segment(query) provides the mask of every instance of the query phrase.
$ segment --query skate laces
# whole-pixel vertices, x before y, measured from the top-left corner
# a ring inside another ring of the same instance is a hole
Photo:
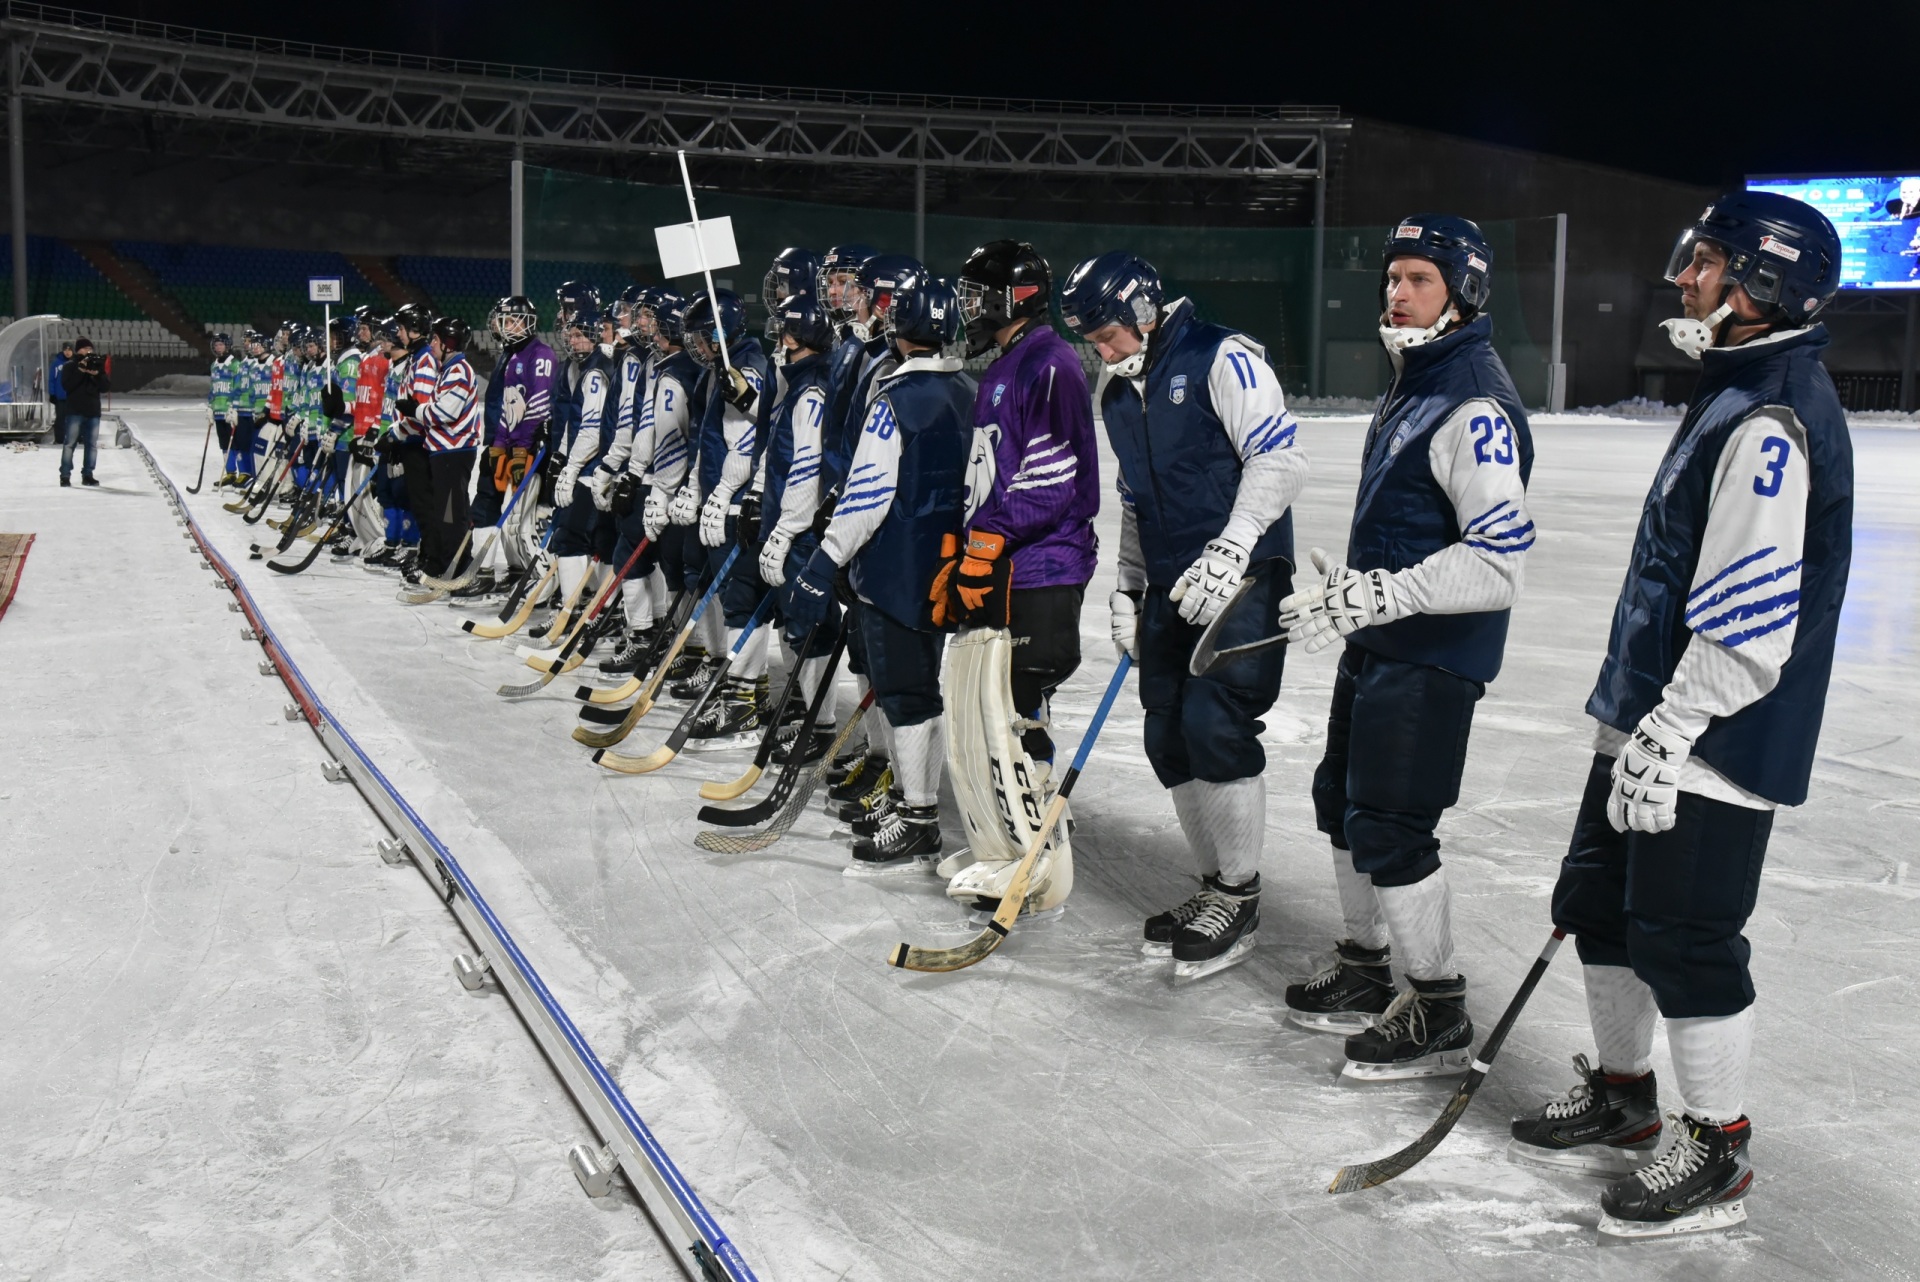
[[[1426,1004],[1418,990],[1409,989],[1398,994],[1376,1024],[1375,1031],[1382,1039],[1391,1042],[1403,1033],[1415,1043],[1424,1045],[1427,1040]]]
[[[1184,928],[1212,938],[1217,938],[1227,930],[1236,916],[1239,901],[1220,892],[1208,889],[1195,898],[1204,900],[1192,919]]]
[[[1592,1102],[1591,1078],[1593,1069],[1583,1052],[1573,1056],[1574,1066],[1581,1080],[1562,1097],[1549,1102],[1545,1109],[1545,1116],[1551,1120],[1564,1120],[1578,1115],[1588,1110]]]
[[[1651,1192],[1662,1192],[1673,1187],[1696,1173],[1704,1163],[1708,1153],[1708,1146],[1697,1137],[1697,1126],[1677,1112],[1670,1111],[1665,1114],[1667,1133],[1674,1138],[1670,1149],[1656,1160],[1635,1173],[1635,1177]]]

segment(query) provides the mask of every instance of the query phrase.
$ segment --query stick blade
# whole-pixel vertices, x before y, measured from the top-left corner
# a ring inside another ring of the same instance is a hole
[[[624,720],[628,709],[623,707],[603,707],[598,705],[586,704],[579,709],[577,715],[580,721],[591,725],[608,726],[621,724]]]
[[[522,686],[503,685],[496,691],[499,695],[510,698],[524,697],[537,693],[553,680],[552,674],[547,674],[536,681]]]
[[[669,764],[677,757],[678,753],[670,747],[665,745],[651,753],[637,757],[612,753],[604,749],[595,753],[594,762],[608,769],[624,774],[637,775],[655,772]]]
[[[1400,1150],[1376,1161],[1343,1167],[1336,1174],[1326,1190],[1332,1195],[1378,1186],[1402,1175],[1430,1154],[1444,1139],[1464,1112],[1485,1075],[1477,1069],[1470,1072],[1439,1117],[1422,1136]]]
[[[581,686],[576,696],[582,700],[598,705],[616,704],[639,693],[645,683],[636,676],[628,679],[617,686],[605,688]]]
[[[994,952],[1008,935],[1008,930],[991,921],[985,929],[965,944],[952,949],[928,949],[901,942],[888,957],[889,964],[897,968],[928,973],[952,972],[972,966]]]
[[[704,799],[712,801],[732,800],[737,798],[751,789],[762,775],[762,768],[758,765],[751,765],[745,773],[737,779],[729,782],[714,782],[702,783],[698,794]]]

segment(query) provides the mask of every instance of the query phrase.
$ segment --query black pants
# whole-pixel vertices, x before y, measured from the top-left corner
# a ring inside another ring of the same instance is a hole
[[[1039,720],[1051,695],[1079,668],[1081,657],[1079,622],[1084,598],[1084,584],[1013,590],[1010,594],[1010,631],[1012,639],[1011,687],[1015,710],[1025,718]],[[1052,761],[1056,745],[1043,727],[1034,727],[1023,734],[1023,747],[1034,761]]]
[[[405,483],[405,497],[408,509],[421,536],[420,561],[425,567],[438,565],[428,554],[434,521],[432,478],[424,444],[413,442],[396,445],[394,456],[402,469]]]
[[[1349,643],[1339,662],[1329,715],[1326,751],[1311,785],[1317,824],[1337,848],[1350,850],[1355,871],[1368,875],[1376,886],[1405,886],[1421,881],[1440,867],[1439,842],[1434,832],[1444,811],[1458,800],[1474,708],[1485,686],[1439,669],[1381,656]]]
[[[1190,676],[1189,661],[1204,629],[1182,620],[1167,588],[1149,588],[1141,606],[1135,651],[1139,674],[1139,696],[1145,712],[1145,752],[1161,784],[1170,789],[1193,779],[1225,783],[1262,774],[1266,758],[1259,737],[1265,726],[1260,719],[1276,699],[1284,672],[1285,646],[1277,646],[1235,659],[1205,677]],[[1217,637],[1221,647],[1249,644],[1278,632],[1278,603],[1291,589],[1291,566],[1277,558],[1257,566],[1247,575],[1251,587]]]
[[[426,458],[431,490],[431,501],[428,521],[422,524],[421,566],[428,572],[443,576],[455,573],[459,569],[453,562],[464,536],[469,532],[469,493],[475,452],[465,450],[429,453]]]
[[[1670,1018],[1727,1016],[1752,1004],[1754,991],[1749,970],[1750,946],[1741,931],[1753,910],[1774,814],[1684,792],[1679,795],[1675,827],[1664,833],[1615,832],[1606,817],[1613,759],[1596,753],[1553,897],[1553,923],[1573,935],[1583,964],[1630,967],[1653,991],[1660,1011]]]
[[[230,447],[233,431],[227,415],[216,415],[214,422],[214,428],[219,447],[224,456]]]

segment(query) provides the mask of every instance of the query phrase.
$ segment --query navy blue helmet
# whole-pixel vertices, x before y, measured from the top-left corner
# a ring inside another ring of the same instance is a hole
[[[636,284],[625,287],[618,296],[612,309],[617,330],[622,337],[629,336],[637,322],[637,311],[644,293],[647,287]]]
[[[869,258],[859,271],[858,286],[867,294],[880,334],[923,346],[942,347],[955,341],[960,329],[958,298],[951,284],[937,278],[918,260],[905,254],[880,254]]]
[[[351,314],[345,314],[331,318],[329,330],[333,338],[337,339],[342,350],[349,348],[357,341],[358,320]]]
[[[824,261],[822,256],[809,249],[790,247],[780,251],[763,277],[761,301],[771,312],[785,299],[800,293],[811,293],[817,288],[817,280]]]
[[[703,290],[693,296],[686,306],[683,327],[688,339],[685,347],[703,365],[715,359],[713,351],[716,301],[718,308],[718,327],[722,334],[725,346],[730,349],[744,335],[746,327],[746,309],[739,296],[730,289],[718,288],[711,297]],[[706,350],[690,340],[696,335],[704,337]]]
[[[835,331],[830,319],[809,291],[800,291],[778,301],[771,314],[776,336],[790,335],[803,347],[816,352],[826,352],[832,350],[835,340]]]
[[[233,350],[233,344],[230,334],[223,332],[216,332],[211,334],[209,340],[212,345],[224,345],[231,354]]]
[[[815,296],[828,311],[831,318],[838,323],[851,319],[852,309],[843,302],[836,303],[829,287],[830,279],[836,275],[855,276],[868,260],[874,257],[877,251],[868,245],[854,243],[831,247],[823,257],[816,276]]]
[[[1383,301],[1388,287],[1386,269],[1394,259],[1410,255],[1431,261],[1440,269],[1448,287],[1449,298],[1464,322],[1485,308],[1489,294],[1489,276],[1492,254],[1484,235],[1475,222],[1452,215],[1425,212],[1403,218],[1390,232],[1383,253],[1381,283]]]
[[[556,327],[564,330],[574,319],[576,312],[589,308],[596,316],[600,310],[600,298],[598,290],[585,282],[570,280],[560,285],[556,291],[557,304]]]
[[[641,310],[652,316],[654,323],[653,347],[664,356],[668,347],[680,347],[684,342],[685,298],[677,291],[665,286],[649,286],[642,297]]]
[[[599,326],[602,319],[597,293],[590,293],[584,297],[576,296],[571,302],[571,311],[567,310],[569,305],[563,300],[560,327],[563,336],[570,336],[572,331],[580,331],[597,344],[600,340]]]
[[[1069,328],[1081,338],[1115,323],[1125,324],[1138,334],[1143,326],[1156,321],[1165,297],[1158,270],[1129,250],[1114,250],[1078,264],[1059,291],[1062,316]]]
[[[1834,226],[1824,214],[1806,203],[1779,193],[1741,190],[1723,194],[1678,238],[1665,275],[1673,282],[1692,261],[1695,243],[1704,240],[1719,245],[1727,254],[1726,284],[1743,286],[1769,320],[1791,326],[1805,325],[1832,299],[1840,286],[1841,244]]]

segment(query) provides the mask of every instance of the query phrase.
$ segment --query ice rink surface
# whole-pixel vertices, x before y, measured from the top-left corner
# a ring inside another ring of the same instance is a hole
[[[1125,694],[1076,792],[1076,889],[1064,919],[1017,932],[987,963],[950,976],[909,975],[884,965],[898,940],[948,945],[973,933],[933,879],[855,882],[817,807],[788,839],[757,855],[711,856],[693,847],[697,783],[739,774],[746,752],[685,757],[658,776],[611,776],[572,741],[571,680],[518,704],[493,691],[528,674],[504,643],[469,640],[447,606],[401,607],[395,578],[327,563],[287,580],[243,562],[251,530],[203,494],[195,507],[327,700],[359,734],[406,758],[407,776],[489,848],[493,876],[527,883],[502,911],[513,930],[586,966],[564,997],[651,1126],[762,1276],[936,1279],[1606,1278],[1904,1278],[1920,1274],[1910,1220],[1916,1200],[1916,895],[1909,853],[1920,816],[1913,602],[1920,560],[1920,433],[1858,428],[1855,563],[1810,803],[1780,814],[1750,935],[1760,1001],[1748,1111],[1756,1121],[1750,1223],[1730,1233],[1632,1245],[1596,1239],[1599,1183],[1509,1163],[1506,1118],[1571,1084],[1570,1055],[1591,1049],[1573,950],[1556,961],[1470,1111],[1437,1154],[1390,1186],[1334,1199],[1323,1190],[1338,1166],[1395,1150],[1433,1121],[1454,1080],[1362,1086],[1339,1079],[1340,1041],[1283,1022],[1282,986],[1314,969],[1340,929],[1326,843],[1313,829],[1307,786],[1320,751],[1335,654],[1295,654],[1267,728],[1269,803],[1262,942],[1249,964],[1181,991],[1137,950],[1141,919],[1190,893],[1190,864],[1168,800],[1143,759],[1137,698]],[[1461,802],[1440,830],[1456,896],[1455,934],[1483,1037],[1547,935],[1547,901],[1590,757],[1589,694],[1643,493],[1674,424],[1538,425],[1531,505],[1540,529],[1502,674],[1479,705]],[[1325,417],[1301,425],[1314,476],[1295,513],[1299,547],[1344,548],[1363,421]],[[1087,661],[1055,704],[1056,736],[1070,752],[1112,668],[1105,603],[1113,575],[1108,552],[1081,620]],[[123,414],[176,478],[191,481],[205,419],[199,407],[127,398]],[[624,750],[648,751],[672,725],[672,704],[643,721]],[[198,595],[206,581],[183,550],[175,570],[141,560]],[[249,658],[233,658],[232,682],[257,682]],[[102,529],[103,549],[134,533]]]

